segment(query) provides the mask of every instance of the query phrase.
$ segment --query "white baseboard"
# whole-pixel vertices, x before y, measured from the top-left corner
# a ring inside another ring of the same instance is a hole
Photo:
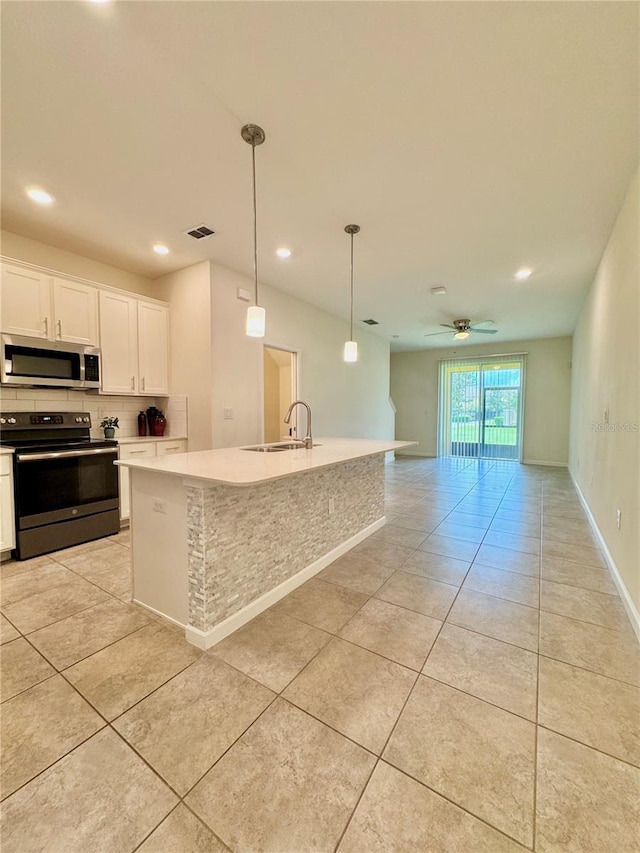
[[[306,567],[292,577],[286,580],[206,632],[191,626],[186,626],[185,636],[188,641],[202,649],[208,649],[273,605],[365,539],[385,525],[386,517],[382,517]]]
[[[530,465],[547,466],[554,467],[567,468],[569,464],[565,462],[549,461],[543,460],[523,459],[522,464]]]
[[[570,476],[586,515],[602,550],[610,573],[617,589],[634,631],[640,642],[640,614],[625,585],[614,559],[610,552],[588,504],[573,474],[569,468]]]
[[[143,609],[148,611],[179,627],[186,629],[188,627],[177,620],[139,600],[133,598],[131,602],[137,605]]]
[[[411,457],[438,458],[436,453],[424,452],[407,450],[408,451],[396,451],[396,456]]]

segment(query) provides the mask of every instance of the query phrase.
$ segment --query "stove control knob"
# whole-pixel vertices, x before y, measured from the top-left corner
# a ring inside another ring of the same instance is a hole
[[[15,417],[11,417],[7,419],[7,423],[10,424],[16,424],[16,422],[17,422]]]
[[[78,415],[75,419],[76,424],[77,423],[81,423],[83,419],[79,416]]]
[[[0,424],[4,424],[6,423],[6,419],[4,417],[0,417]]]
[[[84,423],[89,423],[90,421],[90,417],[88,416],[84,416],[82,420],[83,420]]]

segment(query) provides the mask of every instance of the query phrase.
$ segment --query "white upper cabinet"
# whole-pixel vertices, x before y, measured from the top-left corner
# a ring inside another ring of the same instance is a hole
[[[50,277],[45,274],[3,264],[2,269],[2,296],[1,300],[2,316],[2,331],[9,334],[45,338],[54,338]]]
[[[138,300],[138,333],[140,393],[152,395],[166,395],[169,391],[168,371],[169,319],[168,308],[159,304]]]
[[[2,331],[11,334],[97,346],[98,340],[97,308],[98,292],[96,288],[82,283],[64,279],[52,278],[46,274],[15,266],[2,265]]]
[[[137,299],[115,292],[99,291],[99,311],[100,341],[102,360],[102,377],[101,388],[103,393],[134,395],[140,393],[138,373]]]
[[[56,340],[94,346],[98,346],[98,293],[95,288],[81,283],[62,279],[53,279],[54,335]]]
[[[168,394],[168,366],[169,312],[166,306],[128,296],[119,292],[100,291],[100,315],[99,319],[102,360],[102,392],[109,394],[146,395],[152,396]]]

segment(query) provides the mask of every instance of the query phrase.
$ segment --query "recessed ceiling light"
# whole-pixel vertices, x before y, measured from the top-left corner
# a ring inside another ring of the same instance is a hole
[[[276,254],[279,258],[284,259],[288,259],[292,253],[290,249],[285,247],[281,247],[276,250]]]
[[[169,254],[170,250],[166,245],[158,243],[153,245],[153,251],[160,255],[165,255]]]
[[[531,268],[523,267],[518,270],[515,274],[515,278],[520,281],[528,279],[532,274],[533,270]]]
[[[29,197],[35,202],[42,205],[51,205],[54,201],[54,197],[44,190],[37,188],[29,188],[26,192]]]
[[[442,286],[437,286],[430,289],[430,293],[433,295],[443,295],[447,293],[446,287]]]
[[[90,0],[90,2],[97,4],[103,4],[109,2],[109,0]]]

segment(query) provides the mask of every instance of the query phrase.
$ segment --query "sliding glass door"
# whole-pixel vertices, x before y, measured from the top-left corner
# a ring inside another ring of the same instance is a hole
[[[439,455],[476,458],[520,460],[521,456],[522,416],[524,365],[524,355],[473,359],[444,360],[440,362],[439,415]]]

